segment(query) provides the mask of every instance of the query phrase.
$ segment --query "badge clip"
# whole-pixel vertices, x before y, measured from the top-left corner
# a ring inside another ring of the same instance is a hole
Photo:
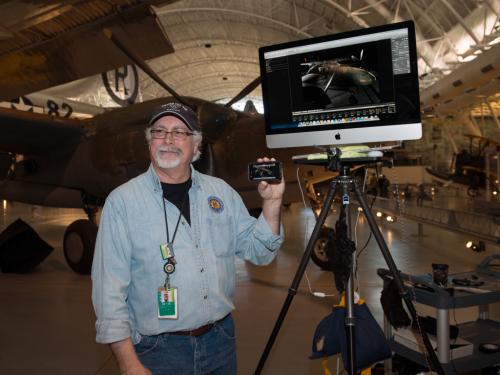
[[[173,246],[169,243],[165,244],[160,245],[161,254],[163,259],[163,260],[172,259],[174,258]]]

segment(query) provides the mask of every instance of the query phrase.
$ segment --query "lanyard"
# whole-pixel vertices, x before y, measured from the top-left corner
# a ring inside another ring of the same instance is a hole
[[[181,218],[183,209],[189,193],[189,188],[185,194],[183,200],[179,209],[180,211],[174,231],[173,236],[171,242],[170,239],[168,225],[166,205],[165,202],[166,198],[162,195],[165,223],[167,239],[167,244],[159,246],[160,248],[163,259],[167,261],[164,265],[163,269],[166,274],[166,279],[164,284],[165,288],[170,288],[170,276],[175,270],[175,266],[176,262],[174,253],[173,248],[173,243],[175,239]]]
[[[184,196],[183,200],[180,207],[180,211],[174,231],[172,239],[170,242],[168,223],[167,217],[167,213],[165,201],[165,199],[162,194],[163,202],[164,216],[165,220],[166,230],[167,240],[167,244],[172,245],[175,239],[175,238],[182,215],[182,211],[188,195],[189,189]]]

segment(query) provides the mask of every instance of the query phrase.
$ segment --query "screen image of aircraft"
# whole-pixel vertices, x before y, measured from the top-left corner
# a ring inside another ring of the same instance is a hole
[[[305,73],[301,76],[304,96],[304,100],[306,108],[330,108],[345,107],[358,104],[374,104],[380,102],[379,85],[376,73],[362,67],[363,51],[362,49],[358,57],[354,56],[347,58],[302,63],[301,65]]]
[[[344,108],[355,106],[374,105],[393,100],[391,63],[383,62],[381,50],[390,51],[390,45],[383,42],[369,42],[357,47],[340,47],[335,49],[322,51],[318,53],[314,52],[304,53],[299,57],[298,62],[303,95],[302,102],[298,100],[295,106],[295,110],[313,110],[320,109],[324,110]]]

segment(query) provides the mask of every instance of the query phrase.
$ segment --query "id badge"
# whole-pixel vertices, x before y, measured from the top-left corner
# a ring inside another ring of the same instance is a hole
[[[164,287],[160,287],[157,294],[158,310],[158,319],[178,319],[178,309],[177,288],[172,287],[168,288]]]

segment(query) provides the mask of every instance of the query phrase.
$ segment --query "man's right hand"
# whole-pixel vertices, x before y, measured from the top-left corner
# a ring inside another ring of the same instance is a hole
[[[121,372],[121,375],[153,375],[151,371],[142,365],[138,366],[133,368],[127,369],[123,372]]]
[[[117,361],[120,371],[120,375],[152,375],[152,372],[143,365],[140,361],[135,351],[132,341],[129,336],[129,338],[116,342],[110,344],[110,347]]]

